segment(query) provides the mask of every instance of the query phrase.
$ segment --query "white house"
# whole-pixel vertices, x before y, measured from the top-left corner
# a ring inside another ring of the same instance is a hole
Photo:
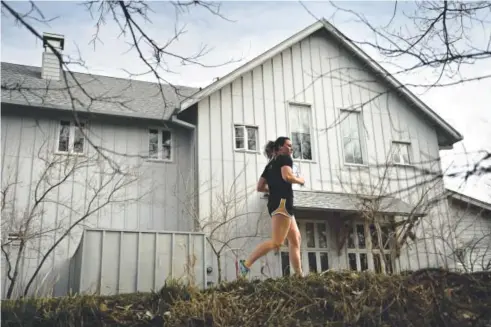
[[[70,231],[44,263],[35,285],[47,284],[50,279],[57,295],[82,288],[80,278],[93,285],[87,288],[108,294],[160,287],[167,276],[185,274],[195,253],[192,265],[203,283],[218,280],[217,257],[196,232],[213,233],[214,244],[225,245],[220,259],[223,279],[235,279],[234,255],[244,256],[270,231],[265,196],[255,192],[255,184],[266,162],[261,150],[266,142],[280,136],[290,136],[295,147],[294,160],[308,183],[295,191],[296,217],[302,233],[302,256],[305,272],[339,269],[373,270],[388,272],[436,266],[458,267],[452,250],[457,241],[454,235],[445,240],[434,235],[443,226],[450,226],[454,215],[447,203],[438,153],[463,139],[460,134],[326,21],[320,20],[213,83],[199,90],[123,79],[78,73],[64,73],[48,43],[62,52],[65,39],[60,35],[46,34],[41,68],[2,62],[2,190],[10,186],[2,212],[3,243],[10,239],[5,249],[13,252],[9,260],[14,267],[18,221],[33,217],[31,226],[46,231],[29,239],[27,252],[19,261],[19,292],[41,261],[46,250],[95,203],[104,203],[110,191],[121,185],[115,198]],[[277,255],[271,253],[253,269],[253,277],[278,276],[289,272],[286,247]],[[382,249],[376,245],[387,239],[391,228],[406,240],[400,249],[391,241]],[[2,255],[3,297],[8,286],[6,258]],[[61,179],[61,184],[43,200],[35,197]],[[133,172],[123,180],[116,179],[120,170]],[[382,236],[376,237],[375,217],[381,224]],[[45,177],[46,166],[57,170]],[[102,185],[109,185],[101,193],[96,192]],[[77,166],[77,171],[71,174],[68,168]],[[183,253],[176,244],[184,244]]]

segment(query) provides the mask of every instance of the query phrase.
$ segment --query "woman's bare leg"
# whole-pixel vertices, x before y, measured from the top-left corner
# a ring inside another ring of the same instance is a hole
[[[301,246],[301,235],[296,221],[293,215],[291,222],[289,230],[287,236],[289,248],[289,258],[293,268],[295,274],[299,276],[303,276],[301,261],[300,244]]]
[[[281,214],[277,214],[272,216],[272,239],[261,243],[255,249],[250,255],[244,263],[247,268],[251,267],[259,258],[265,255],[272,250],[280,247],[283,243],[289,231],[291,222],[291,218]]]

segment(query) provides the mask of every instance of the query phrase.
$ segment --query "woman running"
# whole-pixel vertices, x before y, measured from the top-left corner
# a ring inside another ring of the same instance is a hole
[[[290,139],[286,137],[279,137],[274,143],[274,151],[271,159],[264,170],[258,182],[257,189],[258,192],[269,192],[268,205],[268,211],[272,219],[272,239],[259,244],[251,254],[248,259],[239,261],[239,268],[240,272],[243,277],[249,273],[251,267],[254,262],[274,249],[278,250],[288,236],[290,259],[296,275],[302,276],[300,257],[300,234],[293,213],[293,193],[292,184],[295,183],[302,185],[305,183],[304,178],[295,176],[292,171],[293,161],[291,157],[292,151],[292,144]]]

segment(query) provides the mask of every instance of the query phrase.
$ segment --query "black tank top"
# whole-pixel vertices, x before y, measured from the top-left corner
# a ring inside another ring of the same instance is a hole
[[[292,199],[293,197],[293,193],[292,184],[285,181],[282,177],[281,171],[281,167],[288,166],[293,167],[293,161],[290,155],[279,155],[270,161],[266,166],[261,176],[261,177],[265,178],[268,184],[270,198],[277,199],[283,198]]]

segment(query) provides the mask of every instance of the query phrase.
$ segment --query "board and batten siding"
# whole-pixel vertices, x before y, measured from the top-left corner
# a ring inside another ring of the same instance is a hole
[[[428,187],[409,187],[426,179],[411,166],[394,167],[384,174],[385,168],[374,167],[386,163],[389,156],[392,141],[410,142],[410,158],[418,167],[440,172],[439,151],[436,133],[421,113],[399,98],[395,91],[388,91],[385,85],[341,47],[328,39],[323,32],[318,32],[296,44],[250,71],[198,103],[198,153],[200,194],[199,206],[201,219],[208,219],[218,210],[215,206],[217,196],[223,194],[240,193],[241,203],[249,212],[262,212],[262,215],[247,215],[242,219],[243,227],[251,229],[259,216],[269,223],[266,213],[266,203],[255,190],[255,185],[266,163],[262,150],[268,140],[273,140],[280,136],[290,136],[289,121],[289,103],[305,104],[311,107],[312,162],[295,160],[306,180],[305,190],[340,192],[361,191],[368,194],[392,194],[414,205]],[[344,163],[342,134],[339,122],[342,108],[347,109],[356,108],[361,113],[363,155],[366,160],[364,165],[349,165]],[[405,248],[397,269],[416,269],[424,266],[443,265],[437,254],[442,245],[423,236],[424,222],[416,233],[420,236],[410,248]],[[234,124],[244,124],[258,127],[258,152],[247,152],[234,149]],[[433,182],[427,195],[430,199],[443,193],[443,183]],[[444,201],[434,207],[432,213],[446,212],[447,207]],[[376,187],[384,179],[383,191]],[[243,202],[242,194],[248,194]]]
[[[491,269],[489,265],[491,262],[491,212],[458,200],[452,199],[450,196],[449,200],[450,224],[441,230],[441,237],[445,237],[450,233],[454,233],[456,238],[455,247],[451,249],[456,253],[460,249],[466,251],[456,265],[456,268],[471,271],[479,271]]]
[[[105,155],[117,162],[124,169],[131,169],[140,177],[120,190],[116,198],[119,202],[112,202],[86,219],[84,223],[87,227],[140,231],[144,230],[191,231],[193,225],[190,217],[184,207],[185,200],[191,198],[185,194],[192,187],[194,154],[192,133],[176,125],[168,125],[172,132],[173,142],[173,158],[171,162],[154,162],[143,159],[139,156],[148,156],[149,141],[148,128],[160,125],[152,122],[121,120],[114,118],[90,119],[88,133],[92,142],[106,151]],[[36,112],[24,113],[21,109],[14,108],[8,112],[2,108],[1,126],[2,138],[2,186],[10,181],[12,185],[6,202],[18,221],[22,213],[34,205],[34,189],[45,167],[43,160],[59,159],[60,155],[54,154],[59,131],[60,120],[70,120],[71,113]],[[29,242],[29,248],[22,261],[21,280],[26,281],[38,265],[44,253],[66,229],[68,224],[80,218],[82,213],[86,211],[90,200],[95,197],[87,185],[95,185],[100,171],[110,169],[108,162],[101,159],[98,164],[78,170],[57,188],[49,193],[49,200],[43,201],[41,205],[42,215],[34,219],[37,228],[42,231],[53,230]],[[39,275],[39,280],[43,282],[42,290],[38,284],[31,291],[48,292],[54,287],[54,295],[66,294],[68,285],[68,263],[79,243],[83,227],[78,225],[58,246],[53,255],[49,257]],[[86,142],[86,158],[94,158],[95,149]],[[53,182],[63,172],[49,170]],[[2,285],[2,292],[4,297],[8,284],[4,277]],[[102,203],[101,198],[96,198],[94,207]],[[114,184],[110,184],[105,190],[110,192]],[[1,275],[5,276],[5,264]]]

